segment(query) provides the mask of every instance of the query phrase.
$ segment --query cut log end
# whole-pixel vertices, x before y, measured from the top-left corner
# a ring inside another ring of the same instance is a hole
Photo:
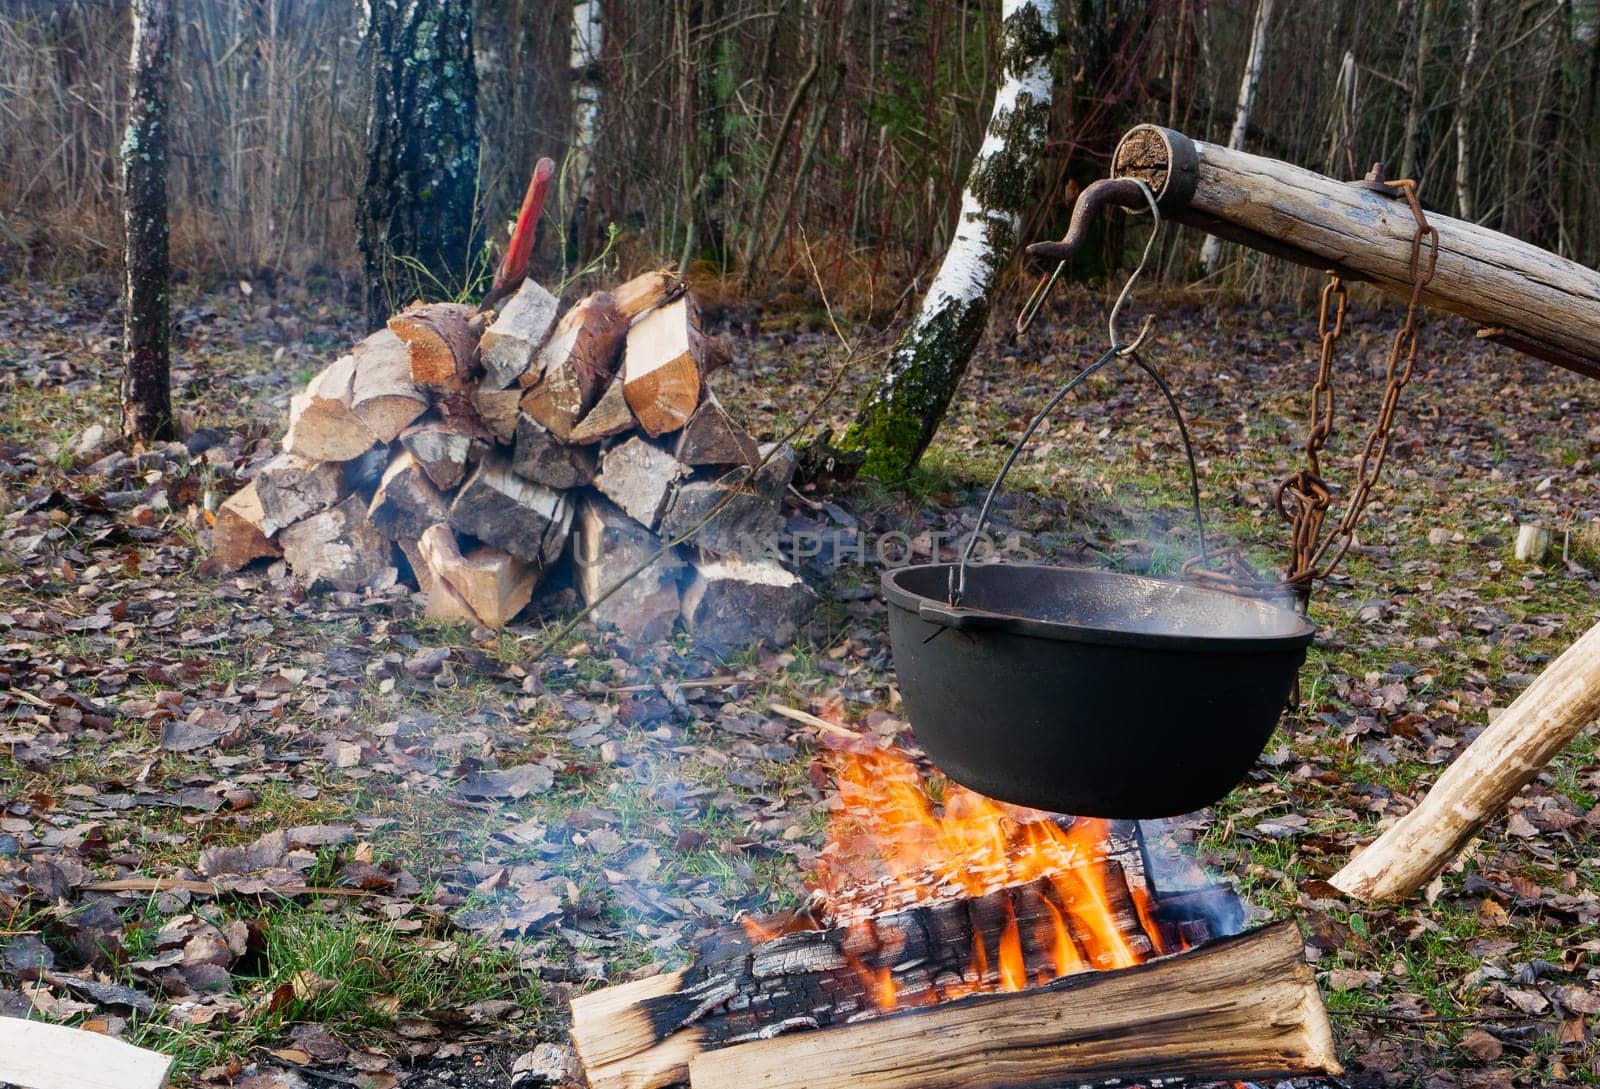
[[[623,366],[624,388],[627,401],[641,429],[654,438],[679,429],[689,421],[700,403],[706,351],[705,342],[686,296],[649,312],[629,330]]]
[[[388,319],[388,327],[408,348],[411,379],[418,384],[437,387],[463,387],[474,378],[479,366],[478,332],[471,323],[473,308],[461,304],[434,303],[414,305]]]
[[[212,530],[212,548],[209,563],[213,570],[221,572],[237,570],[258,559],[279,557],[283,553],[263,529],[264,518],[255,483],[251,482],[220,505]]]

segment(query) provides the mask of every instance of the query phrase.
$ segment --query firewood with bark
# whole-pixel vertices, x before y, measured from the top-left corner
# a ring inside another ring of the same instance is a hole
[[[526,562],[544,567],[554,562],[562,550],[572,521],[573,507],[564,492],[522,479],[512,471],[510,459],[500,453],[486,456],[462,486],[450,508],[449,523],[454,530],[501,549]]]
[[[616,370],[618,354],[627,331],[627,322],[609,293],[601,292],[585,298],[564,315],[530,369],[522,376],[523,385],[531,387],[521,402],[522,410],[564,441],[583,415],[597,402]]]

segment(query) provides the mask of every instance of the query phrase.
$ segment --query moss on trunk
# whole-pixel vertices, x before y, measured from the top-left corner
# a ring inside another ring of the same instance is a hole
[[[890,482],[900,481],[915,466],[937,431],[987,323],[990,299],[1000,272],[1013,254],[1023,213],[1033,198],[1034,181],[1049,121],[1051,93],[1050,58],[1057,37],[1053,0],[1007,0],[1000,44],[1001,78],[985,139],[970,168],[955,236],[917,317],[891,353],[885,369],[841,441],[844,448],[865,451],[864,472]]]

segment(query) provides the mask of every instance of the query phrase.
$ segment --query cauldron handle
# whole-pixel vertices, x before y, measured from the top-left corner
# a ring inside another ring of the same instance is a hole
[[[1191,498],[1202,561],[1209,560],[1200,500],[1197,467],[1185,419],[1173,393],[1160,374],[1140,357],[1135,349],[1145,336],[1143,331],[1132,346],[1114,344],[1106,353],[1067,382],[1046,404],[1030,423],[1006,457],[981,506],[977,521],[956,566],[949,571],[947,582],[947,600],[952,609],[960,605],[966,590],[966,569],[989,514],[992,504],[1012,466],[1033,434],[1064,397],[1090,376],[1120,357],[1127,357],[1156,382],[1175,418],[1182,438],[1189,469]],[[976,615],[970,610],[961,610],[965,615]],[[934,619],[924,614],[923,619]]]
[[[929,599],[923,599],[918,606],[918,615],[923,621],[958,630],[970,630],[995,627],[1013,621],[1014,617],[982,610],[969,609],[942,603]]]

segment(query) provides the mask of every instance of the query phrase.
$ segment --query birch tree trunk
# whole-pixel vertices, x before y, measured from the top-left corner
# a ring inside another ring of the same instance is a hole
[[[446,298],[465,288],[473,250],[473,220],[479,154],[471,0],[368,0],[364,50],[368,55],[371,94],[367,126],[368,164],[356,214],[364,265],[364,300],[369,327],[380,328],[389,314],[415,297]]]
[[[1243,150],[1264,63],[1267,31],[1271,16],[1274,0],[1258,0],[1252,28],[1250,45],[1240,86],[1235,116],[1227,147],[1236,150]],[[1215,267],[1220,251],[1220,240],[1214,236],[1208,236],[1202,247],[1200,262],[1202,273],[1209,274]]]
[[[1425,90],[1425,76],[1430,43],[1429,17],[1431,6],[1428,0],[1414,0],[1413,13],[1417,23],[1416,45],[1407,110],[1404,123],[1402,157],[1400,178],[1415,178],[1419,160],[1417,144]]]
[[[125,258],[123,354],[124,369],[121,388],[122,430],[127,438],[143,441],[176,438],[169,381],[170,342],[168,221],[166,183],[167,103],[166,88],[174,18],[171,0],[133,0],[129,119],[121,151],[124,180]]]
[[[572,175],[574,179],[573,203],[567,227],[566,264],[569,269],[579,267],[583,253],[583,245],[593,187],[593,157],[597,142],[601,109],[603,26],[600,0],[576,0],[572,9],[570,60],[573,110]]]
[[[1468,122],[1473,75],[1483,22],[1483,0],[1471,0],[1468,17],[1469,25],[1468,46],[1459,76],[1456,106],[1456,132],[1457,156],[1455,186],[1458,218],[1469,221],[1474,220],[1471,180],[1471,161]]]
[[[987,322],[991,295],[1001,268],[1012,258],[1024,210],[1033,198],[1033,182],[1045,142],[1052,97],[1051,57],[1057,40],[1056,0],[1004,0],[1000,43],[1001,75],[986,133],[970,169],[952,242],[915,319],[892,351],[886,367],[842,442],[846,447],[865,451],[864,471],[885,480],[900,480],[917,463],[939,426]]]

